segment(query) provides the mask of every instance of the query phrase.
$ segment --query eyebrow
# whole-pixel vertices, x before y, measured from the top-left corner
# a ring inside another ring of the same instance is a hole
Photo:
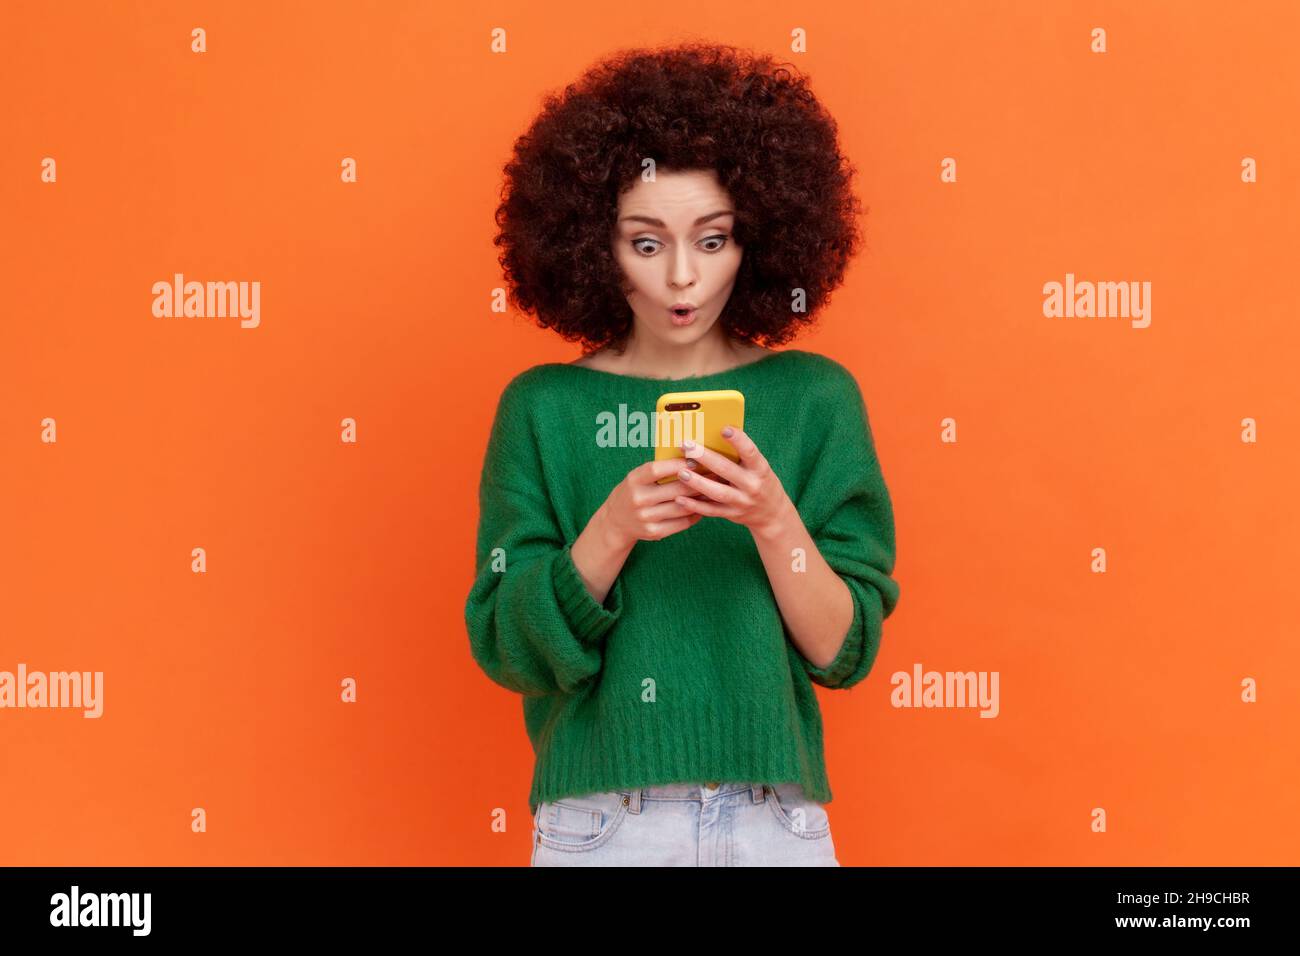
[[[637,221],[662,228],[666,226],[664,222],[658,219],[652,217],[636,215],[622,217],[618,222],[631,221]],[[693,225],[697,226],[719,217],[727,215],[734,215],[733,210],[721,210],[696,219]]]

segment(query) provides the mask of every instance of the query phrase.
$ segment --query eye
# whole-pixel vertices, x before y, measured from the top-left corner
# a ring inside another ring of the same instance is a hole
[[[653,256],[661,244],[658,240],[646,237],[631,240],[631,246],[645,257]],[[726,245],[730,237],[725,234],[717,234],[700,240],[700,244],[717,243],[703,250],[711,254],[715,254],[721,251]],[[653,244],[647,248],[641,247],[643,243]]]

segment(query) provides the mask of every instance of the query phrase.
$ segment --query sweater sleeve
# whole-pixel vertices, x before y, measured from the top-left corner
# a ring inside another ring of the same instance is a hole
[[[901,590],[891,576],[895,562],[895,530],[890,496],[877,458],[864,401],[853,375],[840,367],[842,386],[837,392],[817,458],[797,506],[811,536],[828,565],[843,579],[853,598],[853,618],[837,656],[823,669],[799,655],[811,680],[831,689],[848,689],[863,680],[871,670],[880,646],[884,620],[894,611]]]
[[[508,689],[529,696],[571,692],[601,670],[603,639],[622,614],[622,579],[616,579],[603,605],[594,599],[579,574],[544,489],[538,448],[527,406],[515,381],[503,392],[492,428],[479,487],[480,514],[476,544],[476,575],[464,609],[472,656],[492,681]]]

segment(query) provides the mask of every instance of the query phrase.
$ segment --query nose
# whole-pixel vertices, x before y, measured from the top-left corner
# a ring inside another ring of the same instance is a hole
[[[675,288],[682,289],[693,285],[696,280],[696,271],[691,253],[686,245],[679,245],[675,254],[672,258],[669,281]]]

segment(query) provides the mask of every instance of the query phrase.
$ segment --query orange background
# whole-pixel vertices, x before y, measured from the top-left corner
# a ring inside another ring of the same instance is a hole
[[[0,334],[0,670],[104,670],[104,717],[63,710],[0,710],[0,865],[527,864],[531,757],[518,698],[491,683],[470,659],[462,609],[472,578],[478,475],[496,400],[508,379],[533,364],[576,358],[577,348],[489,305],[502,279],[491,237],[502,163],[546,94],[616,47],[714,38],[794,60],[837,119],[866,207],[866,246],[816,332],[790,344],[838,359],[860,380],[896,514],[901,597],[871,678],[850,693],[818,690],[826,721],[833,835],[842,864],[1283,864],[1296,862],[1300,667],[1295,622],[1297,410],[1298,13],[1295,3],[741,3],[642,5],[390,3],[6,3],[0,35],[4,305]],[[923,668],[1001,672],[1001,713],[891,708],[889,675]],[[172,277],[262,282],[262,321],[152,317],[152,283]],[[1042,317],[1043,283],[1078,279],[1152,282],[1152,323]],[[1259,161],[1259,183],[1240,182],[1242,157]],[[359,443],[340,443],[342,418],[357,418]],[[208,573],[191,573],[191,548],[207,548]],[[58,420],[58,444],[39,442],[44,417]],[[508,54],[489,52],[492,28],[507,30]],[[808,53],[788,52],[793,28],[808,31]],[[190,52],[192,27],[207,29],[208,53]],[[356,705],[338,699],[345,676],[359,681]],[[1259,681],[1258,703],[1239,700],[1243,677]],[[1107,549],[1109,572],[1090,572],[1092,548]],[[1091,808],[1107,809],[1108,832],[1090,832]],[[57,184],[39,181],[44,156],[58,161]],[[358,183],[339,182],[346,156],[358,159]],[[1109,53],[1089,52],[1096,26],[1107,29]],[[191,808],[207,809],[207,833],[191,833]],[[958,160],[958,182],[939,182],[945,156]],[[1240,441],[1244,417],[1258,421],[1258,444]],[[957,421],[958,442],[941,442],[943,419]],[[493,809],[506,810],[507,832],[491,831]]]

